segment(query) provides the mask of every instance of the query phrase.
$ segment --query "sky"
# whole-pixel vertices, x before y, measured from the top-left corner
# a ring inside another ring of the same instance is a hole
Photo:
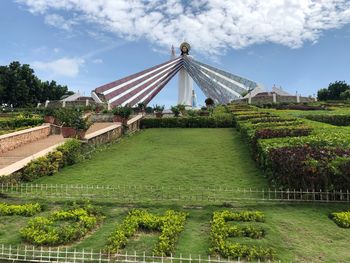
[[[178,0],[164,0],[158,1],[142,0],[0,0],[0,65],[6,65],[13,61],[30,64],[38,77],[44,80],[56,80],[59,84],[66,85],[72,90],[87,95],[97,87],[169,60],[172,44],[179,55],[178,46],[185,40],[191,44],[191,54],[195,59],[260,83],[269,91],[273,85],[280,86],[291,94],[314,95],[321,88],[327,87],[329,83],[339,80],[350,82],[350,0],[194,0],[190,1]],[[177,78],[175,77],[150,104],[163,104],[167,106],[177,104]],[[198,87],[195,88],[199,104],[204,104],[205,97]]]

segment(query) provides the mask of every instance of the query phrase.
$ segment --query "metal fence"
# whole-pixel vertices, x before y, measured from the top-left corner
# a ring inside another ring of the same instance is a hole
[[[121,262],[130,263],[141,262],[164,263],[238,263],[242,261],[239,258],[235,259],[215,257],[208,256],[202,257],[199,255],[194,256],[190,255],[184,257],[182,254],[176,255],[164,256],[146,255],[146,252],[140,253],[132,252],[134,253],[106,253],[100,250],[86,249],[72,249],[56,247],[55,248],[24,246],[1,245],[0,258],[1,261],[17,262],[49,262],[82,263],[104,263]],[[281,261],[272,261],[276,263]]]
[[[198,203],[208,203],[229,202],[241,200],[262,201],[295,202],[325,202],[350,203],[350,195],[349,191],[337,191],[291,190],[264,189],[260,190],[252,189],[210,188],[163,187],[149,186],[119,186],[115,187],[99,185],[79,185],[57,184],[0,184],[0,195],[31,198],[79,199],[81,198],[97,200],[105,200],[110,199],[114,201],[133,203],[148,201],[156,202],[159,201],[172,201]]]

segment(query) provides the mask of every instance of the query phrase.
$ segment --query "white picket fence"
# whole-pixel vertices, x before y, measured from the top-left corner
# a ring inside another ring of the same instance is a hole
[[[68,199],[81,198],[98,200],[99,199],[105,200],[110,199],[114,201],[126,202],[130,203],[144,201],[173,201],[186,202],[209,203],[228,202],[240,200],[265,201],[292,202],[331,202],[350,203],[350,195],[349,191],[331,191],[299,190],[255,189],[209,188],[164,187],[146,186],[120,186],[116,187],[96,185],[79,185],[57,184],[0,184],[0,194],[8,196],[42,198]]]
[[[108,254],[100,250],[98,251],[91,249],[77,249],[71,250],[67,248],[62,248],[58,247],[54,248],[40,247],[38,248],[30,246],[21,246],[1,245],[0,250],[0,258],[1,262],[5,261],[14,262],[45,262],[84,263],[112,263],[117,262],[134,263],[138,262],[151,263],[235,263],[246,262],[246,260],[241,261],[239,258],[235,259],[215,257],[208,256],[202,257],[200,255],[196,256],[191,255],[183,257],[181,253],[178,257],[173,255],[166,257],[160,256],[148,255],[144,252],[140,254],[134,252],[130,254],[126,252],[121,254],[117,253]],[[272,261],[276,263],[281,261]],[[259,260],[253,262],[261,262]],[[271,262],[269,260],[264,262]]]

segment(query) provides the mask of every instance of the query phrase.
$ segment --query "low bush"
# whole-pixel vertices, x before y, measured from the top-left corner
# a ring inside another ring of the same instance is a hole
[[[27,226],[20,231],[22,239],[34,245],[46,245],[53,246],[67,244],[77,240],[84,236],[96,226],[101,218],[93,212],[96,210],[86,207],[78,207],[66,211],[60,210],[52,213],[47,217],[37,217],[30,220]]]
[[[19,215],[24,216],[32,216],[42,211],[42,210],[41,206],[37,203],[33,203],[18,205],[8,204],[4,203],[0,203],[0,215],[3,216]]]
[[[236,258],[246,258],[249,260],[255,260],[253,259],[264,260],[273,259],[275,256],[275,251],[271,248],[266,248],[259,246],[254,246],[237,243],[228,242],[228,238],[233,237],[247,237],[255,239],[262,238],[265,236],[266,232],[262,227],[253,225],[237,225],[231,226],[226,222],[231,221],[258,222],[265,222],[264,214],[260,212],[251,212],[247,211],[243,212],[234,212],[226,210],[221,212],[214,212],[213,218],[211,222],[211,228],[210,239],[211,243],[210,250],[211,254],[218,254],[227,258],[231,257]]]
[[[340,227],[345,228],[350,228],[350,212],[348,211],[346,212],[335,212],[330,214],[330,218]]]
[[[55,151],[49,153],[45,156],[36,159],[28,163],[21,171],[17,172],[21,180],[28,181],[32,181],[38,178],[43,176],[52,175],[57,172],[62,167],[76,163],[82,157],[82,153],[81,142],[75,139],[70,139],[62,145],[58,147]]]
[[[138,229],[142,229],[150,231],[161,231],[158,241],[153,251],[155,255],[169,255],[174,251],[179,235],[183,230],[187,215],[184,213],[169,210],[162,216],[156,216],[144,210],[139,210],[135,209],[135,210],[130,211],[123,223],[117,226],[117,227],[109,237],[106,249],[109,252],[117,252],[119,249],[124,248],[128,241],[128,239],[132,237]]]
[[[233,127],[233,120],[232,116],[225,116],[221,117],[191,117],[169,118],[146,118],[142,119],[140,124],[142,128],[229,128]]]
[[[326,123],[337,126],[349,126],[350,124],[350,115],[307,115],[302,117],[315,121]]]
[[[43,123],[43,118],[39,116],[34,116],[28,117],[21,115],[20,115],[13,118],[0,119],[0,129],[14,129],[27,126],[36,126]]]
[[[283,126],[283,127],[274,128],[274,129],[270,128],[266,128],[257,130],[256,129],[254,138],[255,140],[262,139],[272,138],[287,137],[297,137],[310,135],[312,130],[310,127],[287,127]]]
[[[284,188],[295,189],[326,190],[326,191],[339,190],[343,189],[344,190],[350,189],[350,149],[334,148],[323,148],[304,145],[305,146],[285,147],[271,149],[268,154],[267,164],[267,168],[271,171],[270,178],[276,185]]]

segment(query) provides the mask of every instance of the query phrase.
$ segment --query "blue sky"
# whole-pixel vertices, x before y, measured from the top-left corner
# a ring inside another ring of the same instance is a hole
[[[99,86],[163,62],[169,59],[171,44],[177,48],[184,39],[192,45],[191,53],[196,59],[263,84],[266,89],[270,89],[275,84],[293,94],[312,95],[333,81],[344,80],[350,83],[350,1],[342,0],[303,0],[277,1],[235,0],[212,0],[178,1],[173,0],[153,1],[136,0],[132,1],[114,0],[94,1],[84,0],[19,0],[15,1],[5,0],[0,2],[0,64],[5,65],[15,60],[30,64],[41,79],[48,80],[53,79],[75,91],[79,91],[88,95],[91,90]],[[169,105],[177,103],[177,78],[175,77],[151,103]],[[196,88],[199,103],[203,105],[204,95]]]

